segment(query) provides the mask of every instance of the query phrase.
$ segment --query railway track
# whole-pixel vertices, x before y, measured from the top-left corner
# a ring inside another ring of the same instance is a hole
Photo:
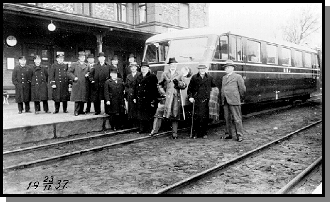
[[[137,134],[133,134],[131,133],[137,129],[128,129],[102,134],[97,134],[92,136],[74,139],[70,139],[62,141],[20,149],[3,152],[3,171],[4,173],[15,170],[20,169],[33,167],[50,163],[73,157],[106,149],[115,148],[122,146],[145,141],[151,139],[167,136],[172,133],[170,131],[162,132],[154,136],[149,136],[137,137]],[[243,118],[248,118],[264,114],[267,114],[278,111],[286,110],[292,107],[291,105],[285,106],[244,115]],[[85,147],[73,147],[74,145],[78,145],[89,142]],[[218,123],[210,124],[211,128],[218,126],[220,122]],[[9,158],[21,158],[14,162]],[[178,131],[185,131],[189,128],[183,128]],[[37,151],[41,151],[39,156]],[[117,134],[117,138],[113,137]],[[30,159],[25,156],[30,156]],[[104,140],[111,140],[108,142]]]
[[[219,173],[225,169],[227,169],[252,156],[258,154],[263,151],[276,145],[281,143],[282,141],[290,139],[294,135],[304,131],[322,122],[322,120],[320,120],[301,128],[286,135],[261,146],[242,155],[226,162],[217,165],[213,167],[201,172],[191,176],[173,184],[154,192],[153,194],[176,194],[181,192],[189,186],[194,186],[201,181]],[[286,185],[277,192],[277,194],[287,193],[289,190],[302,180],[303,180],[305,176],[321,162],[321,158],[320,158],[314,162],[306,169]]]

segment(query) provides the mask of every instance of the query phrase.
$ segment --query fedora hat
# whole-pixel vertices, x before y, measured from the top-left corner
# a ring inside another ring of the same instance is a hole
[[[84,56],[85,56],[85,52],[84,51],[80,51],[78,54],[79,57]]]
[[[101,56],[105,57],[105,56],[104,52],[100,52],[98,55],[98,57],[102,57]]]
[[[110,73],[117,73],[117,68],[115,66],[111,65],[110,68]]]
[[[86,57],[89,58],[94,58],[94,54],[90,54]]]
[[[198,67],[198,69],[204,69],[209,68],[204,64],[200,64]]]
[[[17,59],[22,60],[26,60],[25,56],[21,56]]]
[[[169,58],[169,60],[167,64],[175,63],[179,63],[175,60],[175,57],[171,58]]]
[[[145,66],[148,67],[149,67],[149,63],[145,61],[141,63],[141,67]]]
[[[226,60],[225,62],[227,63],[222,67],[225,68],[228,66],[231,66],[235,68],[236,68],[236,66],[232,60]]]

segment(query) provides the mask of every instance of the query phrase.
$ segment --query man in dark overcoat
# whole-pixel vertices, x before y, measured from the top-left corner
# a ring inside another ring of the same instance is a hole
[[[67,108],[67,103],[70,99],[69,86],[69,79],[67,75],[68,67],[68,65],[63,63],[64,61],[64,57],[61,53],[56,56],[57,63],[56,61],[51,67],[49,73],[49,78],[52,89],[52,99],[54,100],[55,104],[55,110],[52,114],[56,114],[59,112],[60,106],[60,102],[62,102],[63,106],[63,111],[64,113],[68,113]]]
[[[139,124],[139,133],[143,133],[147,131],[149,132],[152,130],[153,118],[155,112],[156,112],[158,100],[157,99],[159,95],[157,86],[158,80],[156,76],[152,73],[150,73],[149,68],[149,64],[146,62],[142,62],[141,67],[141,73],[137,76],[135,84],[134,95],[134,102],[137,103],[137,107]]]
[[[209,105],[208,107],[210,96],[210,92],[212,87],[216,87],[212,77],[206,73],[208,67],[204,64],[200,64],[198,67],[199,72],[195,75],[193,75],[189,83],[187,92],[190,103],[194,103],[194,125],[193,123],[194,130],[194,134],[193,138],[207,138],[207,130],[209,115]]]
[[[243,127],[242,123],[241,102],[241,98],[243,98],[246,91],[246,88],[242,76],[234,72],[235,65],[234,65],[232,60],[228,60],[224,66],[226,73],[222,80],[221,98],[221,102],[223,106],[225,120],[226,122],[226,132],[229,134],[224,139],[233,139],[240,142],[243,140]],[[232,128],[232,117],[233,117],[235,125],[236,134],[233,137]]]
[[[34,56],[34,62],[35,64],[31,67],[32,71],[31,93],[31,100],[34,101],[35,114],[38,114],[40,110],[40,101],[44,102],[43,103],[43,110],[47,113],[51,113],[49,112],[48,103],[48,71],[46,67],[41,66],[41,59],[39,55]]]
[[[134,90],[137,76],[141,74],[137,70],[137,64],[135,63],[136,64],[132,63],[130,67],[131,71],[126,77],[125,88],[125,94],[128,105],[128,124],[131,124],[132,127],[134,127],[138,126],[137,122],[137,104],[133,102],[134,96]]]
[[[86,85],[87,76],[88,72],[88,65],[85,61],[85,53],[83,52],[79,52],[79,57],[78,55],[79,60],[76,62],[72,63],[71,67],[68,70],[68,77],[73,81],[72,90],[70,98],[71,101],[75,102],[74,115],[77,116],[80,114],[84,114],[83,109],[84,111],[84,104],[87,100]]]
[[[30,109],[30,105],[29,103],[31,99],[31,89],[32,71],[30,67],[26,65],[26,60],[25,56],[21,56],[20,58],[19,56],[19,65],[15,66],[12,75],[12,82],[15,86],[15,99],[17,104],[18,102],[18,106],[19,114],[22,114],[23,108],[23,102],[25,105],[25,112],[27,113],[31,113]]]
[[[115,67],[117,71],[117,76],[118,78],[122,78],[122,79],[124,78],[123,75],[124,77],[123,73],[124,75],[123,68],[119,63],[119,59],[117,55],[113,55],[113,57],[111,59],[111,65]]]
[[[139,66],[138,66],[136,61],[135,63],[135,59],[134,54],[130,53],[132,54],[129,55],[128,62],[125,63],[123,69],[124,82],[125,80],[126,82],[126,78],[131,72],[131,66],[132,64],[136,64],[137,68],[137,71],[139,71]]]
[[[111,66],[110,75],[110,79],[108,79],[105,83],[104,90],[104,94],[106,103],[109,117],[109,122],[113,130],[115,130],[120,129],[123,116],[125,112],[125,106],[124,89],[125,89],[123,80],[117,76],[117,69],[113,66]]]
[[[100,52],[98,55],[98,63],[94,65],[94,68],[90,71],[89,78],[91,82],[91,100],[93,101],[95,110],[95,115],[99,115],[101,112],[101,100],[104,100],[104,104],[105,114],[107,113],[106,101],[104,99],[104,85],[106,81],[106,80],[110,78],[110,65],[105,62],[105,56],[104,52]]]
[[[91,101],[91,82],[89,78],[89,75],[95,64],[94,62],[95,58],[94,60],[94,56],[93,54],[89,54],[87,57],[88,71],[87,75],[86,76],[87,80],[86,78],[86,87],[87,99],[87,103],[85,111],[85,114],[91,113],[90,112],[92,99]]]

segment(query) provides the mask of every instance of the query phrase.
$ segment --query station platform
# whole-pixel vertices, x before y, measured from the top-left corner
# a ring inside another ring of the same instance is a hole
[[[56,114],[51,114],[55,109],[53,100],[49,100],[48,103],[50,113],[45,113],[41,104],[41,110],[39,114],[34,114],[34,103],[30,101],[30,109],[31,113],[26,113],[18,114],[18,108],[16,103],[3,104],[3,146],[8,146],[54,138],[65,137],[72,135],[104,130],[110,128],[107,115],[103,115],[104,105],[101,101],[101,107],[102,113],[99,115],[94,115],[94,112],[84,115],[74,116],[74,102],[68,102],[67,113],[63,113],[62,102],[60,106],[60,111]],[[93,104],[90,111],[94,111]]]

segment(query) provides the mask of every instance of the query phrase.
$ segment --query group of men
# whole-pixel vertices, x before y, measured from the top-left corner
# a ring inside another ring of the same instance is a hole
[[[162,110],[160,116],[171,120],[173,133],[172,138],[176,139],[178,122],[185,119],[184,102],[186,100],[193,104],[194,113],[193,120],[194,133],[193,138],[207,138],[207,130],[209,115],[209,102],[211,89],[216,86],[212,78],[207,72],[207,66],[203,64],[198,65],[198,73],[190,78],[187,68],[180,72],[176,70],[176,58],[170,58],[167,64],[171,67],[162,74],[161,80],[158,80],[155,74],[151,73],[147,62],[142,62],[139,73],[137,63],[131,60],[129,65],[125,68],[127,75],[120,74],[117,65],[117,59],[112,59],[112,64],[105,63],[105,55],[102,51],[98,55],[98,63],[94,63],[94,55],[90,54],[86,57],[85,52],[78,52],[78,61],[73,63],[69,66],[64,63],[64,56],[60,54],[56,56],[56,61],[49,70],[41,66],[41,58],[37,54],[34,58],[34,65],[30,66],[26,65],[26,60],[24,56],[19,58],[19,65],[14,68],[12,80],[16,90],[16,101],[18,105],[19,115],[23,110],[23,102],[25,106],[25,112],[30,112],[29,100],[34,101],[36,114],[40,113],[40,104],[42,100],[44,112],[49,113],[48,102],[48,81],[52,88],[52,98],[55,103],[55,110],[53,114],[59,113],[61,101],[63,105],[63,112],[67,113],[67,101],[75,101],[74,116],[90,113],[91,102],[94,104],[95,115],[101,114],[101,100],[104,100],[104,112],[109,115],[110,124],[114,130],[123,127],[122,117],[126,111],[127,123],[140,128],[138,133],[150,132],[153,136],[157,131],[152,118]],[[235,65],[230,61],[224,66],[227,74],[222,78],[221,101],[223,106],[226,123],[226,135],[223,139],[233,139],[241,142],[243,138],[243,132],[241,110],[241,101],[246,89],[242,77],[234,72]],[[183,99],[181,91],[187,88],[188,99]],[[235,123],[235,135],[232,131],[232,118]],[[162,101],[164,101],[163,109],[157,109]],[[71,94],[69,91],[70,83],[72,87]],[[83,106],[87,104],[85,111]]]

